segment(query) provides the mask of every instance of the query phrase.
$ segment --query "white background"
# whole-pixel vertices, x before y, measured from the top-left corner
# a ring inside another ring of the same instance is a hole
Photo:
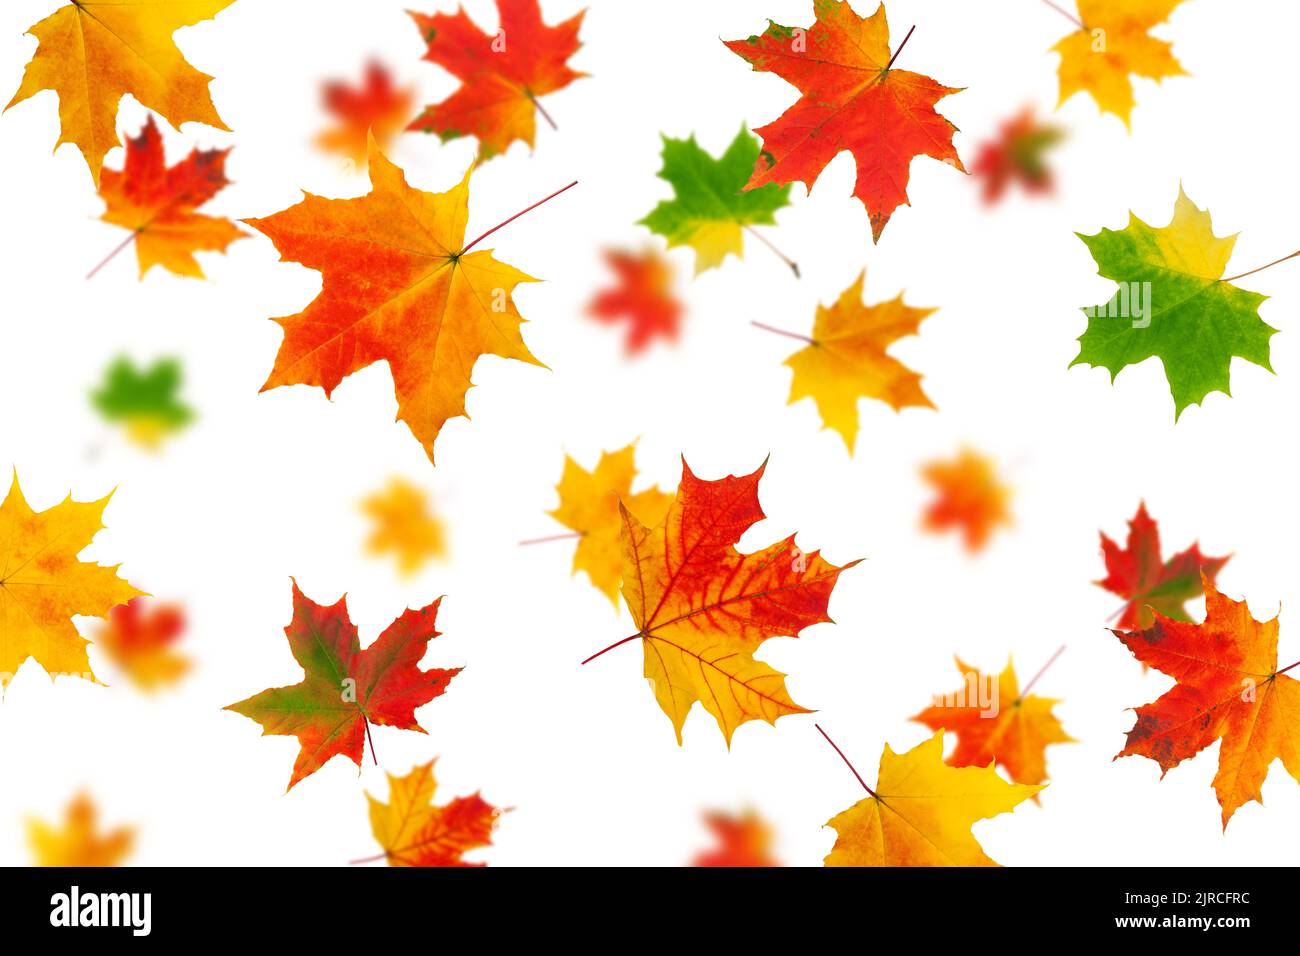
[[[656,175],[661,131],[720,150],[741,126],[773,120],[798,94],[776,76],[757,74],[719,43],[778,23],[810,25],[808,0],[634,4],[595,0],[573,65],[592,74],[545,101],[561,127],[486,164],[472,180],[470,236],[576,178],[582,185],[492,237],[499,258],[548,281],[518,290],[526,342],[550,370],[487,357],[476,366],[469,413],[443,429],[436,470],[396,415],[390,373],[382,363],[348,378],[331,400],[303,385],[258,395],[282,336],[268,317],[300,312],[319,290],[319,275],[279,259],[261,235],[203,259],[206,283],[155,272],[140,284],[129,252],[88,282],[82,277],[123,236],[106,223],[81,155],[57,141],[56,96],[45,92],[0,118],[3,329],[0,335],[0,475],[15,465],[33,507],[116,493],[87,558],[115,564],[139,587],[188,606],[193,676],[158,698],[136,692],[91,648],[104,687],[23,666],[0,707],[0,862],[27,863],[23,817],[56,817],[79,787],[95,795],[107,823],[138,825],[137,864],[337,864],[375,852],[362,792],[387,793],[381,770],[338,759],[284,795],[297,746],[221,706],[301,677],[281,632],[290,615],[290,576],[322,604],[345,592],[365,643],[405,608],[447,594],[427,665],[467,665],[448,693],[419,712],[429,736],[378,727],[374,736],[384,768],[399,773],[437,754],[442,799],[476,790],[513,809],[480,859],[494,864],[682,864],[707,844],[701,810],[755,807],[776,826],[785,863],[817,865],[835,840],[823,823],[863,794],[812,725],[820,720],[871,782],[885,741],[901,752],[928,734],[907,718],[956,684],[952,655],[995,669],[1012,653],[1025,679],[1063,643],[1069,649],[1039,684],[1079,743],[1049,750],[1050,787],[1041,801],[974,827],[987,852],[1004,864],[1290,864],[1300,832],[1300,787],[1275,764],[1260,805],[1245,805],[1222,834],[1212,789],[1218,746],[1167,774],[1142,757],[1112,762],[1139,706],[1171,685],[1139,667],[1103,626],[1120,601],[1090,583],[1102,575],[1097,531],[1119,536],[1143,497],[1173,550],[1199,539],[1208,554],[1234,553],[1219,584],[1264,619],[1283,606],[1281,664],[1300,658],[1294,410],[1300,397],[1299,265],[1290,262],[1241,283],[1266,295],[1276,374],[1235,361],[1232,399],[1217,393],[1178,422],[1157,360],[1120,373],[1068,367],[1085,321],[1077,309],[1111,294],[1075,233],[1169,219],[1180,180],[1222,234],[1241,231],[1230,273],[1264,264],[1300,245],[1291,124],[1274,93],[1290,83],[1300,8],[1278,2],[1187,2],[1161,30],[1192,77],[1138,85],[1132,133],[1080,96],[1055,115],[1072,136],[1057,154],[1058,196],[983,209],[974,182],[927,158],[913,163],[910,196],[873,247],[845,153],[766,232],[802,264],[802,282],[751,239],[746,257],[690,282],[690,250],[672,252],[689,310],[681,343],[626,362],[618,333],[583,316],[593,292],[610,281],[598,250],[652,241],[635,222],[669,191]],[[582,657],[634,631],[630,617],[569,571],[571,543],[518,548],[517,539],[562,531],[547,516],[566,449],[585,465],[638,437],[643,480],[675,488],[682,452],[702,478],[747,472],[772,455],[760,497],[768,515],[741,543],[758,548],[792,531],[836,563],[868,558],[839,581],[828,623],[763,648],[797,700],[820,714],[742,727],[729,753],[711,718],[696,708],[680,749],[643,680],[635,644],[580,669]],[[429,62],[402,2],[240,0],[214,20],[177,34],[234,135],[195,125],[164,132],[171,162],[190,148],[232,145],[229,186],[205,210],[230,217],[266,216],[298,201],[301,189],[336,197],[364,194],[369,183],[315,150],[323,78],[357,78],[372,54],[419,86],[422,104],[446,97],[456,82]],[[888,6],[895,39],[919,25],[898,65],[968,89],[941,102],[963,158],[1026,102],[1050,112],[1058,94],[1051,45],[1072,27],[1042,3],[894,2]],[[865,265],[870,303],[896,294],[940,310],[893,352],[921,372],[939,413],[864,403],[856,458],[820,423],[810,402],[787,407],[789,341],[750,328],[751,319],[807,332],[817,303],[832,301]],[[135,450],[98,420],[86,397],[117,353],[182,356],[199,421],[157,456]],[[995,457],[1015,487],[1016,527],[974,560],[954,540],[917,533],[927,493],[917,467],[969,444]],[[367,528],[356,503],[393,474],[428,488],[451,531],[451,558],[406,582],[361,549]],[[409,134],[391,152],[414,186],[443,191],[461,178],[474,146]],[[0,93],[15,89],[36,42],[22,31],[57,7],[53,0],[8,0],[0,14]],[[118,129],[134,134],[146,113],[127,97]],[[545,0],[550,23],[577,12],[580,0]],[[470,15],[491,30],[492,4],[470,0]]]

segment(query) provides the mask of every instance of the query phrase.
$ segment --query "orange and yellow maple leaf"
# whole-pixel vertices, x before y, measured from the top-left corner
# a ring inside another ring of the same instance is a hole
[[[318,136],[317,143],[323,150],[343,155],[359,168],[365,168],[368,157],[368,136],[373,135],[380,149],[386,149],[403,129],[413,109],[415,92],[412,86],[397,86],[388,68],[377,62],[367,64],[362,86],[354,87],[340,81],[327,82],[323,88],[324,105],[336,123]]]
[[[772,855],[773,833],[771,827],[752,809],[740,815],[717,812],[711,812],[705,815],[705,822],[717,842],[715,847],[696,856],[691,866],[710,868],[757,868],[776,867],[781,865]]]
[[[98,830],[96,807],[87,794],[79,794],[67,807],[62,827],[50,825],[36,818],[30,818],[27,822],[28,839],[36,867],[118,867],[130,851],[134,842],[135,834],[131,828],[119,828],[101,835]]]
[[[955,459],[933,461],[923,467],[922,476],[936,490],[936,497],[924,512],[922,523],[926,530],[939,533],[955,528],[961,532],[967,550],[973,553],[985,547],[994,531],[1000,526],[1009,526],[1012,522],[1009,506],[1011,491],[1001,480],[992,462],[985,456],[965,448]]]
[[[384,490],[368,496],[361,503],[362,510],[373,522],[373,530],[366,543],[366,551],[375,556],[392,555],[401,574],[408,577],[415,574],[431,560],[445,556],[447,550],[443,524],[432,512],[425,490],[404,479],[393,477]]]
[[[176,652],[175,645],[185,631],[185,614],[179,606],[170,604],[154,604],[143,598],[134,598],[128,602],[112,609],[105,624],[95,629],[93,633],[95,647],[102,650],[138,686],[147,692],[178,682],[190,670],[191,660]]]
[[[383,857],[392,867],[459,867],[482,866],[487,864],[464,861],[463,854],[491,844],[491,837],[501,811],[486,801],[477,792],[469,797],[459,797],[442,806],[433,806],[436,784],[433,769],[435,760],[414,768],[402,778],[389,773],[389,801],[386,805],[367,793],[372,832],[384,851]]]

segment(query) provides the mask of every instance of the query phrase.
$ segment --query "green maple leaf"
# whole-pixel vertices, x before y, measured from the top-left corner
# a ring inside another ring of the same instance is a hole
[[[1089,320],[1073,365],[1085,364],[1110,370],[1112,382],[1121,369],[1153,357],[1161,358],[1175,404],[1175,421],[1187,406],[1200,403],[1212,390],[1229,394],[1230,361],[1235,355],[1269,370],[1269,337],[1277,331],[1260,320],[1257,307],[1268,297],[1241,289],[1222,279],[1237,236],[1215,237],[1209,212],[1197,208],[1180,189],[1171,224],[1161,228],[1152,227],[1131,214],[1128,226],[1120,231],[1105,229],[1093,236],[1078,234],[1097,262],[1099,274],[1121,285],[1106,304],[1083,309]]]
[[[105,374],[104,382],[91,396],[92,404],[109,421],[124,424],[133,440],[149,447],[155,447],[164,435],[184,427],[193,419],[193,410],[177,399],[182,382],[181,364],[174,358],[160,359],[147,369],[138,369],[130,359],[124,356],[114,361]]]
[[[729,253],[743,258],[743,226],[775,224],[774,213],[789,204],[790,185],[767,184],[744,192],[760,153],[759,141],[744,126],[724,153],[716,159],[698,145],[693,135],[685,141],[663,136],[663,167],[658,175],[673,186],[675,199],[660,202],[640,223],[667,239],[669,248],[687,244],[696,251],[696,274],[720,265]]]

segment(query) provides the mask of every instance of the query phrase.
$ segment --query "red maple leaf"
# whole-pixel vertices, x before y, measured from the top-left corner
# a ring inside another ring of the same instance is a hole
[[[619,278],[619,286],[599,292],[588,307],[588,313],[599,321],[610,324],[622,321],[627,323],[625,345],[629,354],[641,353],[657,337],[674,341],[679,334],[682,305],[673,293],[673,271],[667,259],[653,251],[637,254],[611,250],[604,254],[607,263]]]

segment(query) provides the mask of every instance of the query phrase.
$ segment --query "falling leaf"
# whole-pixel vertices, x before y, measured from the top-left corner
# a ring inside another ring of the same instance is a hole
[[[633,494],[631,487],[636,477],[635,443],[613,452],[603,452],[594,470],[588,472],[567,454],[561,479],[556,488],[561,504],[548,515],[580,536],[574,553],[572,573],[585,572],[593,584],[617,607],[622,568],[620,504],[646,524],[652,526],[662,521],[674,497],[655,486]]]
[[[38,41],[37,51],[27,67],[21,85],[6,109],[45,89],[58,94],[61,133],[58,145],[70,141],[81,150],[98,187],[104,155],[120,143],[115,129],[119,100],[127,93],[175,127],[194,121],[228,131],[211,102],[207,86],[212,77],[193,69],[176,47],[171,36],[177,29],[212,18],[234,0],[186,0],[182,2],[142,3],[137,0],[75,0],[28,29]]]
[[[179,276],[205,278],[193,254],[200,251],[225,252],[230,243],[245,235],[227,219],[201,214],[195,211],[229,183],[225,175],[225,160],[230,150],[193,150],[184,161],[167,168],[161,136],[151,115],[139,136],[128,139],[124,169],[103,171],[99,191],[107,207],[102,220],[132,231],[128,240],[135,243],[141,279],[156,264]]]
[[[807,29],[782,26],[771,22],[764,34],[726,43],[727,47],[752,64],[755,71],[775,73],[799,89],[802,97],[773,123],[754,131],[763,139],[763,151],[746,188],[755,189],[770,183],[803,182],[810,189],[826,165],[843,150],[850,150],[857,164],[855,195],[867,209],[875,241],[898,206],[908,203],[907,189],[911,159],[924,154],[965,172],[951,139],[956,127],[933,109],[940,99],[960,90],[942,86],[929,77],[892,67],[885,8],[882,3],[870,18],[860,18],[846,0],[816,0],[816,24]]]
[[[1080,91],[1091,95],[1102,112],[1117,115],[1129,128],[1131,112],[1135,102],[1130,74],[1155,80],[1186,74],[1172,52],[1172,44],[1151,36],[1148,31],[1165,21],[1182,0],[1077,0],[1081,28],[1063,38],[1051,49],[1062,57],[1059,69],[1060,94],[1058,106]]]
[[[86,794],[79,794],[67,805],[63,827],[55,827],[33,817],[27,820],[28,841],[32,851],[35,865],[39,867],[116,867],[131,852],[135,836],[134,829],[122,827],[102,835],[98,832],[96,806]]]
[[[73,502],[70,495],[60,504],[41,512],[33,512],[24,498],[15,472],[9,493],[0,507],[0,688],[4,688],[30,656],[52,676],[76,676],[97,682],[86,654],[86,640],[80,636],[70,618],[79,615],[102,617],[115,607],[142,593],[117,575],[117,566],[107,567],[79,560],[77,556],[104,526],[100,520],[111,495],[94,502]]]
[[[696,700],[715,718],[729,746],[737,726],[758,718],[773,724],[780,716],[809,712],[789,698],[783,674],[752,656],[769,637],[798,635],[805,627],[830,620],[826,607],[839,574],[858,561],[837,567],[795,546],[795,535],[755,553],[742,554],[733,547],[748,528],[765,517],[756,492],[766,464],[750,475],[709,481],[698,479],[684,462],[678,493],[659,526],[647,527],[626,507],[622,507],[623,596],[640,630],[620,643],[639,639],[643,646],[645,676],[652,682],[656,700],[672,722],[679,743],[686,718]]]
[[[788,205],[790,186],[770,183],[752,190],[743,191],[761,154],[758,141],[744,126],[721,157],[714,159],[697,144],[693,135],[685,141],[663,136],[663,167],[658,175],[673,187],[674,199],[660,202],[640,223],[667,239],[669,248],[688,244],[695,252],[696,274],[720,266],[729,253],[743,259],[743,229],[755,225],[774,225],[774,212]]]
[[[658,337],[673,342],[678,336],[683,305],[673,292],[674,277],[671,265],[666,258],[651,250],[636,254],[608,249],[603,256],[619,280],[618,286],[599,292],[588,307],[588,313],[602,323],[626,322],[625,348],[630,355],[642,352]]]
[[[481,798],[478,792],[469,797],[459,797],[442,806],[433,806],[436,783],[433,773],[434,761],[415,766],[405,777],[388,773],[390,803],[385,804],[368,794],[371,826],[376,839],[384,850],[383,858],[393,867],[465,867],[486,865],[463,860],[464,853],[491,845],[491,837],[501,811]]]
[[[952,730],[957,738],[957,746],[945,762],[952,767],[986,767],[993,761],[1004,768],[1015,783],[1034,785],[1047,781],[1045,749],[1048,745],[1072,742],[1052,711],[1056,700],[1033,695],[1022,695],[1011,660],[1000,676],[985,674],[957,659],[957,667],[962,676],[962,686],[958,691],[935,697],[933,705],[912,718],[934,730]]]
[[[580,47],[578,36],[584,16],[583,11],[554,27],[543,24],[537,0],[497,0],[500,28],[493,37],[481,31],[461,8],[455,15],[411,13],[427,47],[424,59],[443,67],[463,83],[446,101],[426,107],[419,117],[408,126],[409,130],[436,134],[445,142],[465,135],[478,138],[480,160],[504,152],[517,139],[533,147],[537,112],[550,120],[538,98],[559,90],[585,75],[571,69],[566,62]]]
[[[432,514],[427,494],[419,487],[404,479],[391,478],[385,491],[372,494],[362,501],[362,510],[372,520],[373,530],[366,543],[366,549],[371,555],[381,556],[391,554],[397,562],[400,573],[406,576],[414,575],[432,559],[446,556],[446,545],[442,522]]]
[[[123,356],[114,361],[106,371],[103,384],[90,395],[94,406],[106,420],[125,425],[128,436],[139,445],[151,450],[157,449],[164,438],[187,426],[193,418],[193,410],[178,399],[182,378],[179,360],[171,358],[160,359],[148,368],[138,369],[130,358]]]
[[[415,719],[415,709],[442,695],[460,668],[420,670],[419,665],[431,640],[439,635],[434,626],[441,598],[419,610],[408,610],[363,651],[360,647],[358,631],[349,618],[345,596],[332,606],[320,606],[304,596],[294,582],[293,589],[294,618],[285,629],[293,655],[303,670],[306,678],[296,685],[269,689],[225,708],[263,724],[263,735],[296,735],[301,747],[289,784],[289,789],[341,753],[359,766],[371,723],[425,732]]]
[[[905,306],[902,294],[889,301],[870,306],[863,305],[865,270],[831,307],[818,306],[810,344],[789,357],[784,363],[794,371],[789,403],[812,397],[825,426],[839,432],[852,455],[859,426],[857,403],[863,397],[881,400],[897,411],[905,407],[935,408],[920,386],[921,376],[887,353],[887,347],[900,338],[916,334],[921,321],[937,310]]]
[[[923,477],[938,493],[924,513],[923,524],[926,530],[941,533],[953,527],[962,533],[966,548],[973,553],[984,548],[996,527],[1012,525],[1009,503],[1012,490],[1003,484],[991,460],[973,451],[964,448],[954,460],[930,462],[922,470]]]
[[[1156,612],[1151,628],[1135,631],[1113,631],[1139,661],[1172,677],[1178,683],[1155,702],[1136,708],[1137,719],[1119,756],[1142,755],[1158,762],[1163,773],[1220,740],[1219,767],[1212,783],[1222,810],[1223,828],[1238,808],[1252,800],[1262,803],[1261,788],[1273,760],[1280,758],[1287,772],[1300,782],[1300,683],[1284,673],[1297,665],[1277,669],[1278,621],[1256,622],[1245,603],[1225,598],[1207,578],[1203,583],[1207,614],[1204,624],[1177,621]]]
[[[771,828],[752,809],[739,816],[718,812],[706,813],[705,822],[717,840],[717,847],[696,856],[691,866],[698,867],[756,868],[781,866],[772,856],[773,834]]]
[[[1101,275],[1120,284],[1108,303],[1083,309],[1089,324],[1080,339],[1080,352],[1070,365],[1084,364],[1108,369],[1112,383],[1121,369],[1153,357],[1160,358],[1174,399],[1176,421],[1187,406],[1200,403],[1212,390],[1229,394],[1229,370],[1232,356],[1239,356],[1270,371],[1269,338],[1277,331],[1261,321],[1257,308],[1267,297],[1238,288],[1223,278],[1237,237],[1215,237],[1209,212],[1197,208],[1180,189],[1172,220],[1167,227],[1153,228],[1130,213],[1129,225],[1121,231],[1103,229],[1094,236],[1079,235],[1092,254]]]
[[[1134,518],[1130,520],[1126,546],[1123,550],[1103,532],[1101,536],[1101,546],[1107,573],[1107,577],[1094,583],[1127,600],[1116,625],[1119,630],[1145,629],[1153,625],[1153,609],[1167,618],[1180,621],[1191,620],[1185,609],[1185,603],[1202,595],[1202,576],[1212,584],[1229,557],[1213,558],[1200,554],[1198,543],[1164,561],[1161,556],[1161,546],[1158,526],[1141,503]]]
[[[344,377],[378,361],[387,361],[392,371],[400,419],[408,425],[432,461],[434,442],[446,420],[463,415],[471,371],[479,355],[492,354],[540,366],[523,341],[512,292],[519,283],[537,281],[494,258],[490,251],[465,252],[464,234],[468,213],[469,173],[448,193],[428,193],[409,187],[401,171],[371,143],[369,164],[372,192],[355,199],[331,200],[308,194],[302,202],[273,216],[246,221],[271,239],[283,258],[323,273],[323,289],[303,313],[275,319],[286,332],[272,371],[262,390],[293,384],[320,386],[329,396]]]
[[[396,86],[389,68],[377,62],[367,64],[364,80],[360,88],[338,81],[327,82],[322,89],[325,109],[335,118],[335,125],[320,134],[316,143],[324,150],[345,156],[361,169],[366,165],[368,153],[368,135],[373,135],[380,149],[387,149],[405,126],[414,108],[415,91],[413,86]]]
[[[93,633],[94,643],[143,690],[152,691],[178,682],[191,667],[189,659],[177,653],[173,647],[183,634],[186,626],[184,612],[177,604],[152,604],[146,598],[135,598],[114,608],[109,612],[107,623],[96,628]]]
[[[1032,107],[1027,107],[1014,117],[1001,125],[997,137],[982,144],[971,170],[973,178],[980,181],[983,201],[991,205],[1001,199],[1010,185],[1017,182],[1027,194],[1049,193],[1053,186],[1052,170],[1046,160],[1046,153],[1063,139],[1064,132],[1061,128],[1038,120]]]
[[[824,862],[828,866],[999,866],[983,850],[969,829],[973,823],[1009,811],[1044,787],[1006,782],[996,772],[991,761],[984,767],[953,767],[943,763],[944,735],[942,731],[900,756],[886,744],[880,761],[878,783],[871,794],[827,822],[837,833],[837,840]]]

